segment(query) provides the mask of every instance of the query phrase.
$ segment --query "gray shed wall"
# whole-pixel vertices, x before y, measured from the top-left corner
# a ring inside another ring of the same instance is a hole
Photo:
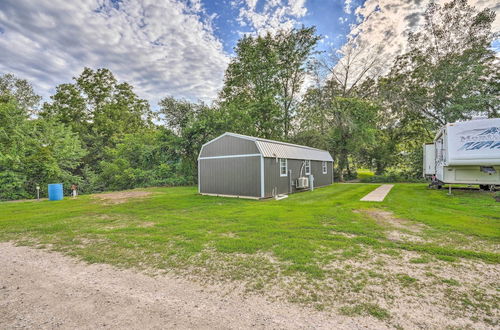
[[[259,152],[254,141],[244,139],[226,135],[207,145],[203,147],[201,152],[200,157],[205,157],[224,156],[229,155],[252,154],[258,154]]]
[[[260,156],[255,156],[251,157],[224,158],[212,159],[199,159],[199,181],[200,193],[228,195],[256,197],[260,197],[261,193],[260,186]]]
[[[265,170],[264,174],[265,178],[265,197],[273,197],[273,189],[276,188],[278,194],[288,194],[290,189],[290,177],[280,177],[279,166],[279,159],[277,163],[275,158],[264,158],[264,166]],[[333,183],[332,170],[332,162],[327,162],[327,174],[322,173],[322,161],[311,161],[311,173],[314,177],[314,186],[317,187],[328,185]],[[288,159],[288,170],[291,171],[291,177],[293,184],[300,175],[300,171],[303,161],[304,160]],[[292,193],[297,191],[292,184]],[[304,170],[303,170],[301,175],[305,175]]]
[[[327,173],[323,175],[322,168],[322,162],[320,161],[311,161],[311,167],[312,167],[311,171],[314,176],[314,186],[319,187],[332,184],[333,182],[333,163],[331,162],[327,162]]]

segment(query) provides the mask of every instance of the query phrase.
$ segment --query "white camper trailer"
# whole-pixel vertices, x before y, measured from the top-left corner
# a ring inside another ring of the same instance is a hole
[[[481,119],[447,124],[437,133],[433,144],[424,144],[423,171],[424,177],[433,178],[433,183],[440,187],[444,184],[459,184],[478,185],[483,189],[491,189],[500,184],[500,117],[491,119]]]

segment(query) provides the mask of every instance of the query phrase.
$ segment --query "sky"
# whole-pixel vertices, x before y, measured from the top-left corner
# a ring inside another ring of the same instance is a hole
[[[321,37],[318,47],[321,51],[340,49],[351,36],[355,35],[375,44],[383,44],[384,57],[388,62],[405,49],[408,32],[417,29],[422,22],[422,14],[429,0],[133,0],[81,0],[77,1],[57,0],[0,0],[0,74],[12,73],[31,82],[36,90],[47,102],[58,84],[71,82],[86,66],[95,69],[102,67],[109,68],[119,80],[131,83],[139,96],[146,99],[155,107],[159,99],[168,96],[190,100],[214,101],[223,83],[224,72],[232,56],[237,41],[242,35],[272,32],[279,29],[314,25]],[[490,8],[498,13],[493,30],[500,32],[500,2],[493,0],[468,0],[479,9]],[[500,52],[500,44],[497,40],[493,47]]]

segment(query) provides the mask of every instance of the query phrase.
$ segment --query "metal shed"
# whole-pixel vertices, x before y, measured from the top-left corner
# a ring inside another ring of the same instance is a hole
[[[208,195],[227,196],[258,199],[284,195],[298,191],[329,185],[333,183],[333,159],[328,151],[309,147],[227,132],[208,142],[202,146],[198,159],[198,185],[199,193]]]

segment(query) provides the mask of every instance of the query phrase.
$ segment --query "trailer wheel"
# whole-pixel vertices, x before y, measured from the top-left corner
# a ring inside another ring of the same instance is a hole
[[[442,189],[442,185],[437,185],[437,189]]]
[[[479,185],[480,190],[489,190],[489,189],[488,185]]]

